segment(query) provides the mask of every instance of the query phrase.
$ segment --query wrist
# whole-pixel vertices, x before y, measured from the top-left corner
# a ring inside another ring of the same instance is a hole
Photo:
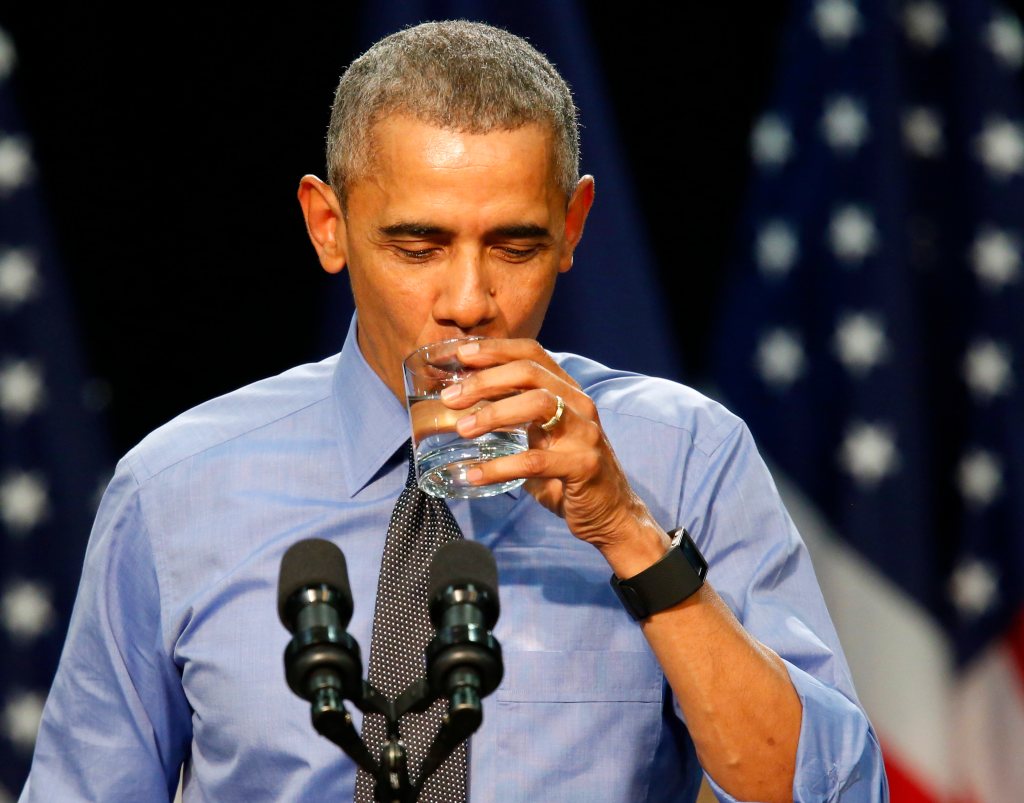
[[[624,534],[613,541],[600,546],[599,550],[616,576],[624,578],[629,578],[643,571],[654,564],[664,556],[670,547],[671,539],[666,531],[648,517],[636,520],[623,528]]]

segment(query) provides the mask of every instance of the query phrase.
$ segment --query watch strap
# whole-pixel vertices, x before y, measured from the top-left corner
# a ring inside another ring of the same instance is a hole
[[[668,533],[672,538],[672,547],[654,564],[633,577],[623,580],[613,574],[610,580],[611,586],[624,606],[634,619],[639,621],[679,603],[691,596],[704,584],[708,565],[685,528],[680,527]]]

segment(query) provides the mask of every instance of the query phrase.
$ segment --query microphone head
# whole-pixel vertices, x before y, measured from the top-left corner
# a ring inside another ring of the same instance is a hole
[[[287,613],[287,604],[292,595],[304,588],[324,584],[336,590],[350,618],[353,606],[345,558],[336,545],[324,539],[312,538],[297,542],[288,549],[282,558],[278,586],[278,611],[281,622],[290,630],[291,626]]]
[[[442,545],[436,552],[431,562],[428,579],[428,599],[433,607],[434,600],[444,594],[445,589],[452,586],[463,587],[470,584],[487,597],[489,602],[493,607],[493,620],[497,619],[499,607],[497,566],[492,553],[480,543],[463,540],[457,540]]]

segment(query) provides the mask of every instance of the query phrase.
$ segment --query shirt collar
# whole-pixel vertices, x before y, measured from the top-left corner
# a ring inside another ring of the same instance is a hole
[[[410,425],[407,410],[366,361],[359,348],[357,340],[357,317],[354,313],[333,377],[333,394],[339,424],[338,435],[345,486],[350,497],[354,496],[378,473],[381,468],[410,437]]]

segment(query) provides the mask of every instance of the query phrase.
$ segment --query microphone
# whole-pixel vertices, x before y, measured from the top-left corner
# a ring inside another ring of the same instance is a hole
[[[405,749],[399,738],[399,720],[406,712],[426,710],[435,698],[446,696],[449,700],[448,712],[420,767],[420,785],[482,722],[481,698],[494,691],[502,679],[503,670],[500,647],[490,632],[499,614],[497,565],[489,551],[478,543],[457,541],[437,549],[427,580],[430,614],[437,632],[426,652],[427,677],[410,685],[396,700],[389,699],[363,681],[359,647],[345,630],[354,611],[344,556],[334,544],[321,539],[308,539],[292,545],[282,558],[278,589],[278,611],[281,622],[294,635],[284,653],[286,679],[293,693],[311,702],[313,728],[340,747],[377,780],[375,795],[380,799],[412,801],[420,789],[409,784]],[[362,740],[345,708],[344,701],[350,698],[362,712],[382,714],[386,719],[389,738],[378,762]]]
[[[352,616],[353,604],[344,556],[337,546],[323,539],[306,539],[291,546],[282,558],[278,588],[278,611],[281,622],[294,635],[285,652],[285,668],[288,685],[295,694],[314,703],[314,710],[339,710],[344,698],[359,698],[362,688],[362,667],[358,645],[345,630]]]
[[[428,580],[428,597],[432,622],[437,629],[437,635],[427,648],[427,673],[431,688],[437,696],[446,696],[450,699],[449,716],[473,724],[473,730],[483,720],[479,700],[496,689],[504,673],[500,646],[490,632],[500,614],[497,567],[493,556],[487,548],[476,542],[460,540],[441,545],[431,563]]]

